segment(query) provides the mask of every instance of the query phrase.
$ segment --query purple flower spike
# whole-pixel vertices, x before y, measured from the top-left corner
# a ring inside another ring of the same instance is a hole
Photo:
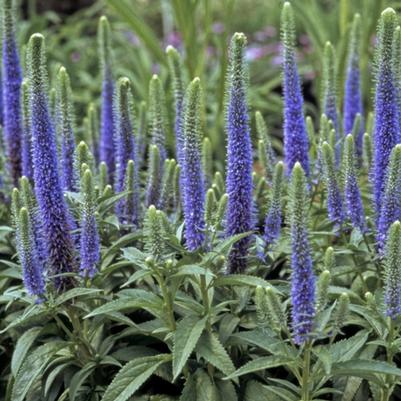
[[[2,64],[3,94],[2,94],[4,118],[4,136],[11,178],[14,186],[18,186],[18,180],[21,175],[21,155],[22,121],[20,99],[20,93],[22,80],[22,76],[17,46],[14,32],[15,28],[14,19],[13,0],[4,0],[2,6],[2,19],[3,23],[2,42]]]
[[[57,160],[56,139],[48,108],[47,89],[47,81],[44,38],[39,34],[33,34],[29,41],[30,108],[35,189],[42,225],[44,240],[46,244],[48,257],[47,266],[52,274],[68,273],[75,270],[75,262],[73,241],[70,233],[71,225],[71,218],[65,202],[60,182]],[[71,279],[67,277],[55,277],[55,287],[62,290],[71,285]]]
[[[189,86],[186,96],[186,103],[184,123],[184,165],[183,174],[184,192],[183,197],[185,221],[185,235],[187,248],[191,251],[195,251],[202,246],[205,240],[205,229],[204,212],[205,204],[204,175],[202,169],[200,150],[201,145],[200,132],[200,122],[201,88],[199,78],[195,78]]]
[[[230,52],[230,60],[228,72],[228,85],[227,89],[228,99],[226,114],[227,146],[227,173],[226,184],[228,199],[226,218],[226,236],[232,236],[253,230],[253,198],[252,165],[253,159],[250,135],[247,96],[247,70],[244,58],[244,52],[246,45],[246,36],[241,33],[237,33],[232,37]],[[247,236],[234,244],[229,256],[228,270],[231,274],[244,271],[247,265],[246,260],[251,237]]]
[[[283,81],[284,103],[284,153],[287,173],[290,174],[296,161],[300,162],[307,176],[309,175],[308,137],[306,129],[303,111],[303,99],[300,81],[296,64],[295,45],[295,27],[293,11],[289,2],[286,2],[283,7],[281,17],[281,34],[283,46]]]

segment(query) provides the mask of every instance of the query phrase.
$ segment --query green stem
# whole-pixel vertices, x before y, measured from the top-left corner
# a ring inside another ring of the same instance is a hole
[[[211,329],[210,318],[210,303],[207,285],[206,282],[206,276],[201,274],[200,279],[200,288],[205,311],[205,316],[207,316],[207,325],[209,331]]]
[[[387,362],[391,364],[393,363],[393,359],[394,355],[393,350],[393,346],[392,344],[394,340],[395,329],[393,320],[389,317],[388,319],[389,331],[387,338]],[[391,395],[393,391],[394,383],[393,376],[391,375],[386,375],[386,386],[382,392],[381,401],[389,401]]]
[[[161,289],[166,311],[169,324],[172,331],[175,331],[176,327],[176,324],[174,314],[173,303],[171,298],[171,294],[169,290],[166,285],[166,283],[164,279],[161,275],[157,275],[156,278]]]
[[[305,345],[304,352],[303,375],[302,374],[301,392],[302,396],[301,401],[311,401],[309,388],[310,388],[309,384],[310,378],[310,365],[311,355],[312,343],[309,339]]]

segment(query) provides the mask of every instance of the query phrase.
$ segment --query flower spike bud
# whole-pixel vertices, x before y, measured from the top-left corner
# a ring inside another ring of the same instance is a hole
[[[165,99],[164,92],[161,80],[157,75],[153,75],[149,85],[149,113],[150,121],[151,143],[157,146],[159,151],[160,157],[161,169],[167,156],[166,151],[166,133],[165,110]]]
[[[174,199],[173,204],[174,202],[174,208],[177,216],[177,218],[180,213],[180,204],[181,206],[180,199],[181,197],[180,186],[181,168],[179,164],[176,164],[174,172],[173,183],[173,195]]]
[[[333,332],[337,332],[341,331],[342,327],[343,327],[346,320],[349,312],[349,308],[350,300],[348,294],[344,293],[342,293],[339,298],[337,306],[334,312],[333,323]]]
[[[287,173],[290,174],[296,161],[300,162],[307,176],[309,175],[308,136],[306,130],[303,109],[304,102],[301,87],[296,61],[295,40],[295,27],[294,16],[291,4],[285,1],[281,14],[281,39],[283,46],[283,80],[284,102],[284,153]]]
[[[105,162],[101,162],[99,165],[99,193],[102,194],[105,188],[108,184],[108,178],[107,165]]]
[[[83,174],[81,182],[81,191],[83,195],[83,206],[81,216],[81,221],[80,226],[81,230],[80,241],[80,276],[92,278],[95,274],[97,269],[97,265],[100,260],[100,243],[95,213],[96,208],[95,197],[92,174],[88,168]]]
[[[184,98],[183,67],[181,58],[177,50],[173,46],[169,45],[166,49],[167,59],[169,71],[171,77],[174,97],[175,109],[175,129],[176,151],[177,162],[182,166],[184,162],[183,148],[184,150],[183,121],[184,116],[183,114],[184,110],[183,105]]]
[[[217,190],[217,195],[220,196],[224,194],[225,192],[226,186],[222,175],[221,172],[217,171],[216,173],[215,171],[212,187]]]
[[[205,178],[205,188],[209,188],[211,185],[213,174],[213,151],[212,144],[209,138],[205,137],[203,140],[202,145],[202,167],[204,172]]]
[[[316,289],[317,287],[316,302],[316,308],[317,312],[321,312],[325,307],[327,303],[328,297],[328,291],[331,279],[331,276],[329,271],[328,270],[324,270],[320,275],[317,284]]]
[[[227,170],[226,185],[228,196],[226,227],[226,237],[254,230],[253,214],[252,173],[253,163],[252,146],[250,136],[247,95],[248,81],[247,67],[244,55],[247,41],[244,33],[236,33],[232,36],[230,51],[230,60],[228,69],[226,119],[227,145]],[[228,272],[233,273],[243,272],[247,264],[246,259],[251,240],[249,236],[240,240],[233,245],[228,260]]]
[[[213,218],[215,214],[217,203],[217,202],[214,190],[210,188],[207,192],[206,194],[205,209],[205,216],[204,218],[206,226],[209,231],[213,226],[214,220]]]
[[[160,204],[165,211],[171,208],[173,202],[174,194],[173,188],[174,186],[174,176],[176,169],[176,161],[173,159],[166,159],[164,169],[160,199]]]
[[[389,226],[395,221],[401,219],[401,144],[397,144],[393,149],[390,156],[390,159],[386,177],[385,190],[382,197],[382,202],[377,220],[377,245],[379,253],[383,253]]]
[[[19,212],[22,206],[22,202],[20,192],[17,188],[13,188],[13,190],[11,194],[11,207],[12,221],[15,229],[16,228],[18,227],[19,217]]]
[[[38,296],[44,296],[45,288],[43,273],[43,267],[39,259],[33,238],[31,222],[30,221],[28,210],[24,207],[20,209],[17,240],[18,244],[17,246],[23,273],[23,281],[29,295]]]
[[[217,230],[221,227],[223,226],[223,220],[226,212],[228,201],[228,194],[223,194],[218,203],[215,217],[214,222],[214,226],[215,230]]]
[[[94,104],[90,103],[88,108],[87,115],[87,128],[88,132],[87,136],[88,142],[91,146],[91,152],[93,155],[96,166],[98,165],[99,161],[99,154],[98,131],[98,117],[96,108]]]
[[[22,79],[22,75],[15,35],[15,17],[14,0],[3,0],[0,18],[3,24],[2,35],[2,70],[3,87],[2,90],[4,121],[4,137],[8,159],[8,165],[13,184],[17,186],[19,178],[21,174],[21,151],[22,131],[21,100],[20,95]]]
[[[354,146],[354,139],[351,133],[345,138],[345,143],[343,159],[344,165],[343,171],[344,175],[344,195],[347,214],[353,226],[359,228],[363,233],[366,229],[365,218],[361,195],[358,184],[356,173],[355,160],[356,154],[356,150]]]
[[[348,135],[352,130],[356,146],[356,154],[360,159],[362,155],[362,144],[364,129],[361,119],[360,121],[358,129],[354,131],[354,126],[358,115],[362,118],[363,112],[363,108],[361,88],[360,77],[360,57],[361,35],[361,18],[359,14],[355,14],[353,19],[350,36],[347,57],[346,78],[344,92],[343,117],[343,124],[344,134]]]
[[[146,194],[145,203],[148,208],[151,205],[158,205],[160,200],[162,174],[160,170],[160,155],[159,148],[155,145],[151,145],[149,152],[149,157],[148,180]]]
[[[343,203],[337,179],[336,177],[337,175],[335,167],[335,158],[333,150],[331,146],[325,141],[322,146],[322,150],[324,173],[326,183],[327,195],[327,201],[328,215],[330,220],[338,227],[343,223],[344,218],[343,207]]]
[[[332,272],[335,266],[335,259],[334,250],[332,247],[328,247],[325,252],[323,260],[324,268],[326,270],[330,272]]]
[[[112,64],[111,37],[110,26],[106,16],[102,16],[99,21],[98,30],[98,42],[99,54],[102,78],[101,109],[100,140],[100,147],[99,151],[100,155],[100,161],[104,161],[107,165],[110,181],[113,176],[115,167],[113,135],[114,131],[113,101],[114,87],[114,81],[112,71]]]
[[[272,184],[272,192],[271,196],[269,209],[265,220],[264,237],[267,247],[270,247],[279,238],[281,229],[282,217],[281,203],[282,203],[283,190],[284,166],[282,162],[278,162],[276,166],[275,166]]]
[[[73,127],[74,123],[71,88],[69,75],[64,67],[61,67],[57,75],[56,98],[56,120],[57,135],[61,144],[61,161],[62,183],[64,190],[71,191],[75,189],[74,174],[74,170],[73,166],[74,162],[75,140]]]
[[[386,244],[385,257],[385,270],[384,274],[385,282],[385,298],[386,315],[395,320],[400,315],[401,309],[401,224],[397,219],[390,227]]]
[[[22,116],[22,124],[23,128],[22,132],[21,147],[22,174],[32,180],[33,178],[32,151],[31,128],[31,119],[29,107],[29,79],[23,79],[21,87],[21,94]]]
[[[140,209],[139,197],[138,178],[136,171],[136,167],[133,160],[129,160],[127,164],[125,176],[125,184],[124,191],[127,191],[128,193],[125,199],[123,212],[122,219],[124,223],[133,225],[137,227],[139,225]]]
[[[44,38],[41,34],[33,34],[29,41],[29,67],[30,89],[30,103],[34,172],[35,192],[38,203],[44,241],[46,245],[48,258],[46,265],[52,274],[68,273],[74,271],[76,267],[72,237],[70,233],[72,222],[63,194],[59,174],[55,133],[48,107],[46,62]],[[55,287],[60,290],[69,287],[72,283],[70,277],[55,277]]]
[[[205,204],[204,175],[202,169],[202,160],[200,152],[201,146],[201,123],[200,119],[201,109],[201,101],[202,91],[199,78],[195,78],[190,84],[187,90],[186,97],[186,103],[184,117],[183,134],[184,132],[183,179],[184,190],[183,197],[183,203],[185,226],[185,232],[186,246],[191,252],[201,248],[205,240],[205,236],[204,232],[205,228],[204,214]]]
[[[144,162],[145,152],[148,145],[147,136],[147,106],[145,101],[141,101],[139,105],[138,120],[138,135],[137,140],[138,158],[139,166],[142,166]]]
[[[373,153],[371,136],[367,131],[363,136],[363,156],[364,164],[367,170],[370,172],[372,164],[373,157]]]
[[[341,150],[338,121],[337,100],[337,84],[336,82],[337,76],[335,54],[334,48],[330,42],[326,42],[324,50],[323,65],[323,76],[322,83],[323,81],[322,98],[322,109],[328,119],[332,121],[334,132],[334,144],[331,144],[335,150],[336,162],[336,166],[339,163]]]
[[[292,270],[291,285],[292,321],[295,342],[300,345],[309,339],[312,331],[315,314],[315,279],[312,266],[311,252],[309,243],[307,226],[308,222],[308,207],[309,203],[306,177],[300,163],[298,161],[294,167],[290,183],[289,220],[291,239],[291,266]]]
[[[93,158],[86,143],[82,140],[77,146],[75,150],[74,159],[74,165],[76,185],[79,183],[83,172],[82,169],[82,165],[85,164],[89,166],[93,165],[92,164]]]
[[[395,12],[392,8],[388,8],[382,12],[379,22],[378,35],[378,45],[376,51],[376,79],[375,102],[374,141],[374,157],[373,168],[374,190],[374,201],[376,213],[378,212],[382,203],[382,197],[385,190],[385,179],[387,172],[390,155],[393,148],[400,140],[399,127],[395,89],[395,82],[393,72],[392,48],[394,31],[397,21],[397,17]]]
[[[146,252],[150,255],[157,261],[158,261],[162,258],[166,248],[166,244],[161,213],[152,204],[148,209],[145,218],[144,228],[144,232],[146,237],[145,248]]]

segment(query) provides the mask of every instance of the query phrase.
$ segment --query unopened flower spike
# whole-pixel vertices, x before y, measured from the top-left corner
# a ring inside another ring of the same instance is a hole
[[[177,162],[173,159],[166,159],[164,168],[164,172],[162,182],[161,192],[160,199],[160,204],[163,208],[163,210],[170,210],[173,205],[174,191],[173,193],[174,183],[174,176],[176,168]]]
[[[40,217],[42,222],[43,237],[47,248],[46,253],[48,257],[46,265],[51,274],[69,273],[76,269],[73,241],[70,232],[73,223],[65,202],[61,185],[57,160],[56,138],[48,107],[46,61],[44,39],[41,34],[35,34],[30,37],[29,45],[30,112],[31,120],[35,192],[39,208]],[[56,289],[63,289],[71,285],[71,278],[57,276],[55,280]]]
[[[98,40],[99,54],[102,78],[101,111],[100,134],[100,147],[99,151],[100,155],[100,161],[104,161],[107,165],[110,181],[113,176],[115,167],[113,135],[114,131],[113,101],[114,87],[115,86],[112,71],[113,67],[111,45],[111,37],[110,26],[106,16],[102,16],[99,21],[98,30]]]
[[[356,162],[357,154],[355,149],[353,136],[350,133],[345,140],[343,160],[344,188],[344,198],[347,215],[354,227],[358,228],[363,232],[366,230],[365,217],[362,201],[360,190],[358,184],[356,169]]]
[[[300,163],[296,163],[293,170],[291,178],[288,216],[290,228],[291,242],[291,266],[292,270],[291,283],[292,323],[294,335],[294,339],[297,344],[302,344],[310,338],[313,327],[315,312],[315,277],[313,272],[310,246],[308,236],[308,214],[309,202],[306,177]]]
[[[336,170],[334,153],[332,147],[325,141],[322,146],[323,167],[325,180],[326,184],[327,194],[327,203],[328,215],[331,222],[335,223],[337,229],[343,222],[344,220],[343,202],[337,178],[337,174]]]
[[[226,224],[226,237],[254,230],[253,216],[252,171],[253,159],[249,123],[247,95],[248,83],[247,67],[244,56],[247,41],[244,33],[237,33],[232,36],[230,51],[230,58],[228,70],[226,118],[227,146],[227,170],[226,185],[228,197]],[[234,273],[243,272],[247,265],[247,257],[251,239],[249,236],[240,240],[233,245],[228,261],[228,273]]]
[[[98,116],[96,108],[94,104],[90,103],[87,113],[87,138],[90,144],[91,152],[93,155],[96,166],[98,165],[99,161],[99,154],[98,123]]]
[[[56,129],[57,135],[61,144],[61,163],[62,183],[64,190],[71,191],[75,189],[74,168],[74,153],[75,149],[74,124],[72,97],[70,81],[69,75],[64,67],[61,67],[58,72],[57,76],[56,97]]]
[[[306,131],[303,108],[303,99],[296,61],[295,38],[295,25],[292,7],[289,2],[285,2],[281,14],[281,39],[283,46],[283,80],[284,102],[284,154],[287,171],[289,175],[296,161],[300,162],[307,176],[309,175],[309,152],[308,136]]]
[[[383,195],[382,194],[381,206],[378,212],[377,221],[377,245],[379,253],[383,253],[389,226],[395,221],[401,219],[401,144],[397,144],[391,153],[385,181],[385,189]]]
[[[175,112],[175,131],[176,153],[177,160],[180,165],[183,165],[184,161],[184,156],[183,152],[184,146],[183,123],[184,114],[184,86],[183,67],[181,57],[178,52],[173,46],[169,45],[166,49],[167,59],[173,89]]]
[[[347,135],[353,131],[355,120],[358,114],[359,114],[362,121],[363,112],[363,106],[361,88],[360,56],[361,38],[361,18],[359,14],[355,14],[353,20],[350,35],[347,57],[346,78],[344,92],[343,117],[343,124],[344,134]],[[362,145],[364,129],[363,123],[360,120],[359,128],[354,136],[355,142],[355,148],[358,158],[362,158]]]
[[[211,186],[213,175],[213,149],[212,144],[209,138],[205,137],[203,140],[202,145],[202,166],[205,178],[205,188],[209,188]]]
[[[4,140],[6,148],[6,153],[8,157],[8,165],[13,185],[17,186],[22,169],[21,160],[22,122],[21,109],[21,92],[22,75],[19,57],[19,53],[15,37],[15,7],[14,0],[3,0],[1,14],[2,28],[2,83],[3,115],[4,122],[3,130]]]
[[[147,106],[145,101],[141,101],[139,105],[138,118],[137,149],[138,147],[138,161],[140,166],[142,166],[144,162],[145,154],[146,149],[148,145],[147,130]]]
[[[85,142],[81,141],[77,146],[74,153],[74,168],[75,172],[74,173],[76,183],[75,185],[79,187],[79,183],[83,172],[82,170],[82,166],[83,164],[87,164],[88,166],[92,166],[93,158],[92,154],[90,152],[89,148]]]
[[[268,248],[279,238],[281,230],[282,218],[282,201],[284,182],[283,184],[284,174],[284,166],[282,162],[278,162],[274,170],[271,192],[271,196],[270,201],[268,212],[265,219],[264,236],[265,241]]]
[[[385,179],[391,152],[393,148],[400,140],[399,126],[393,69],[392,46],[394,29],[396,28],[397,18],[395,11],[391,8],[388,8],[382,12],[379,22],[378,35],[378,43],[376,51],[376,73],[374,133],[373,137],[374,141],[374,154],[373,169],[374,191],[374,205],[377,214],[383,201],[382,197],[385,190]]]
[[[121,213],[123,223],[133,225],[137,227],[140,223],[140,218],[141,210],[139,201],[138,196],[139,195],[138,188],[138,175],[136,171],[136,166],[134,160],[129,160],[126,167],[124,192],[125,191],[127,192]]]
[[[81,192],[83,196],[83,204],[81,212],[81,218],[80,227],[81,231],[80,236],[80,276],[92,278],[95,274],[97,270],[97,265],[100,259],[100,243],[95,214],[96,208],[94,186],[91,172],[88,168],[84,173],[81,180]]]
[[[153,258],[157,261],[161,259],[165,251],[166,246],[166,242],[161,213],[156,209],[154,205],[151,205],[148,209],[145,218],[144,229],[144,233],[146,237],[145,248],[146,252]]]
[[[204,216],[205,200],[204,177],[202,169],[202,160],[200,152],[201,146],[201,123],[200,119],[201,109],[201,87],[199,78],[195,78],[189,85],[186,95],[186,100],[183,129],[184,136],[183,173],[182,177],[184,189],[183,198],[183,202],[186,246],[191,252],[201,248],[205,240],[205,225]]]
[[[158,205],[160,200],[162,174],[160,166],[160,155],[159,148],[155,145],[151,145],[149,149],[148,164],[148,178],[145,199],[145,205],[148,207],[152,205]]]
[[[31,129],[31,119],[29,107],[29,79],[24,79],[21,86],[21,94],[22,116],[23,125],[21,149],[22,174],[32,180],[33,178],[32,152]]]
[[[322,109],[328,119],[332,121],[335,134],[335,147],[336,165],[339,165],[341,150],[338,119],[337,100],[337,86],[336,79],[337,81],[336,61],[334,48],[330,42],[326,42],[324,50],[323,63],[323,76],[322,81],[323,85],[322,94]]]
[[[385,296],[384,296],[386,311],[386,315],[395,320],[400,315],[401,309],[401,223],[397,220],[390,226],[385,251],[385,269],[384,273],[385,287]]]
[[[160,155],[161,168],[167,156],[166,149],[166,133],[165,110],[165,99],[164,92],[161,80],[157,75],[153,75],[149,85],[149,121],[150,127],[151,145],[157,145]]]
[[[45,291],[45,288],[43,266],[39,259],[33,237],[33,228],[31,224],[28,211],[24,206],[19,213],[18,226],[17,245],[19,257],[23,273],[23,279],[24,285],[29,295],[42,297]]]

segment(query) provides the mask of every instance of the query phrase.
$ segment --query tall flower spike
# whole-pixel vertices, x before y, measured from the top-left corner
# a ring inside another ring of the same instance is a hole
[[[116,144],[117,154],[116,191],[120,193],[123,189],[125,181],[125,173],[128,160],[136,160],[134,136],[134,124],[132,112],[132,98],[131,85],[129,79],[124,77],[118,80],[114,108],[114,117],[115,131],[114,136]]]
[[[374,139],[374,165],[373,169],[374,189],[374,203],[377,215],[382,203],[382,196],[385,189],[385,178],[389,160],[390,154],[393,148],[400,140],[396,98],[395,93],[395,85],[393,73],[392,46],[393,38],[393,33],[396,26],[397,19],[395,10],[388,8],[382,12],[379,23],[378,36],[379,41],[376,52],[376,79],[375,106]]]
[[[71,191],[75,189],[74,182],[74,167],[73,169],[74,160],[75,142],[73,126],[74,122],[73,120],[72,99],[70,80],[69,76],[65,68],[61,67],[58,72],[57,76],[56,97],[56,129],[57,135],[61,144],[61,165],[62,185],[64,190]]]
[[[360,229],[362,232],[366,230],[365,217],[362,201],[357,179],[356,172],[355,161],[356,151],[354,145],[354,137],[350,134],[346,136],[343,159],[344,163],[344,195],[347,214],[353,226]]]
[[[281,229],[282,217],[282,212],[281,208],[283,189],[283,179],[284,167],[282,162],[278,162],[275,167],[273,176],[271,194],[269,209],[265,220],[264,237],[267,247],[270,247],[278,238],[280,234]]]
[[[347,63],[343,110],[343,122],[344,134],[348,135],[353,129],[355,119],[358,113],[362,116],[363,114],[363,108],[360,78],[360,53],[361,31],[361,18],[359,14],[355,14],[353,19],[350,36],[347,58]],[[362,122],[355,137],[356,151],[357,157],[362,158],[362,145],[364,129]]]
[[[395,221],[390,227],[386,244],[385,261],[385,269],[384,273],[385,283],[385,297],[384,297],[387,316],[394,320],[400,315],[401,311],[401,225],[399,221]]]
[[[338,113],[337,108],[337,85],[336,81],[337,77],[335,52],[334,48],[330,42],[326,42],[324,50],[323,60],[322,95],[322,109],[328,119],[332,121],[333,127],[335,131],[335,147],[336,163],[337,165],[340,159],[341,147],[339,135]]]
[[[127,164],[125,176],[125,184],[124,191],[127,191],[128,193],[125,198],[125,201],[123,205],[122,216],[122,221],[126,224],[137,226],[139,225],[140,206],[138,192],[138,177],[135,164],[133,160],[129,160]]]
[[[259,142],[259,161],[263,163],[263,167],[265,170],[266,176],[270,181],[273,176],[274,172],[274,167],[273,167],[276,163],[276,156],[271,143],[266,124],[261,113],[258,111],[256,111],[255,116],[256,128],[258,136]]]
[[[159,204],[162,206],[163,210],[170,210],[173,202],[172,202],[174,195],[173,189],[174,185],[174,177],[176,165],[176,161],[173,159],[166,159],[164,166],[164,173],[163,175],[161,191]]]
[[[323,167],[326,184],[327,192],[327,201],[328,215],[330,220],[338,227],[342,224],[344,219],[343,204],[341,193],[339,187],[337,177],[336,179],[337,174],[335,166],[335,158],[333,150],[331,146],[325,141],[322,146]]]
[[[164,94],[162,83],[160,79],[157,75],[153,75],[149,85],[149,107],[150,121],[151,141],[152,145],[156,145],[159,149],[161,166],[166,158],[166,149],[165,147],[166,135]]]
[[[71,226],[71,219],[64,198],[58,173],[57,156],[55,133],[49,114],[47,95],[47,77],[45,65],[45,48],[43,35],[33,34],[29,41],[29,67],[30,89],[30,104],[35,190],[38,203],[44,238],[47,248],[46,254],[48,255],[47,265],[52,274],[68,273],[75,270],[75,263],[73,243],[70,232]],[[56,277],[55,284],[58,289],[63,289],[71,284],[70,279],[66,277]]]
[[[303,109],[303,99],[300,81],[296,64],[295,41],[295,27],[293,11],[290,3],[285,1],[281,15],[281,38],[283,46],[283,81],[284,103],[284,153],[286,166],[288,175],[292,170],[296,161],[300,162],[307,176],[309,175],[308,137],[306,130]]]
[[[183,124],[183,107],[184,95],[183,72],[182,60],[177,50],[172,46],[168,46],[166,50],[168,65],[173,87],[175,112],[175,129],[176,151],[177,162],[182,166],[184,162],[184,156],[183,151],[184,147]]]
[[[401,219],[401,145],[399,144],[393,148],[390,157],[389,165],[387,169],[385,188],[384,192],[382,196],[382,201],[377,220],[377,241],[379,253],[383,253],[385,243],[388,230],[391,224],[395,221]]]
[[[88,108],[87,117],[87,126],[88,134],[87,132],[89,142],[91,146],[91,151],[93,155],[95,161],[96,167],[99,162],[99,154],[98,131],[98,118],[96,109],[95,104],[91,103]]]
[[[227,172],[226,185],[228,196],[226,232],[227,237],[250,231],[254,228],[253,220],[252,177],[252,149],[250,136],[247,95],[247,88],[248,82],[247,67],[244,57],[244,53],[246,45],[246,36],[241,33],[236,33],[232,36],[230,51],[230,60],[228,69],[226,121],[227,141]],[[244,271],[247,265],[246,259],[250,242],[249,236],[235,243],[230,253],[228,263],[228,271],[232,273]]]
[[[21,152],[22,170],[22,174],[32,180],[33,178],[32,154],[31,127],[31,118],[29,108],[29,79],[24,79],[22,83],[21,90],[22,115],[23,125]]]
[[[305,174],[300,164],[296,163],[292,173],[290,189],[289,211],[288,215],[289,217],[291,240],[291,266],[292,270],[291,285],[292,321],[295,342],[300,345],[310,338],[315,314],[315,279],[312,267],[312,261],[307,229],[308,219],[308,209],[309,201],[307,193],[307,186]]]
[[[149,156],[148,163],[149,161],[148,174],[148,179],[146,192],[145,199],[145,204],[148,208],[152,205],[158,205],[160,200],[161,190],[162,173],[160,167],[160,155],[159,148],[155,145],[151,145],[149,151]]]
[[[45,289],[42,264],[40,262],[35,245],[32,232],[33,230],[29,217],[29,211],[24,207],[20,209],[19,218],[17,244],[18,252],[23,273],[23,279],[24,285],[30,295],[37,296],[43,296]]]
[[[20,93],[22,77],[20,62],[15,37],[14,5],[12,0],[3,0],[2,5],[1,20],[3,25],[2,36],[2,70],[3,86],[4,128],[4,137],[8,159],[8,163],[13,184],[16,186],[21,173],[21,151],[22,129],[22,123],[20,99]]]
[[[194,251],[201,247],[205,240],[205,231],[204,210],[205,204],[204,175],[202,169],[201,156],[200,152],[201,144],[201,123],[200,119],[201,109],[201,87],[199,78],[195,78],[189,85],[186,95],[186,101],[183,130],[184,135],[183,176],[184,191],[183,198],[186,246],[190,251]]]
[[[95,202],[94,189],[92,175],[89,169],[87,169],[82,176],[81,187],[81,191],[83,195],[83,204],[81,217],[80,253],[80,276],[92,278],[95,274],[97,269],[97,265],[100,259],[100,243],[96,220],[95,213],[96,206]]]
[[[2,68],[0,68],[0,126],[3,127],[4,121],[4,112],[3,95],[3,83],[2,72]]]
[[[100,146],[99,150],[100,156],[100,161],[104,161],[107,165],[110,180],[112,180],[115,168],[113,136],[114,130],[113,107],[114,81],[113,79],[112,68],[111,35],[109,22],[106,17],[102,16],[99,21],[98,32],[98,43],[102,77],[101,112],[100,135]]]

